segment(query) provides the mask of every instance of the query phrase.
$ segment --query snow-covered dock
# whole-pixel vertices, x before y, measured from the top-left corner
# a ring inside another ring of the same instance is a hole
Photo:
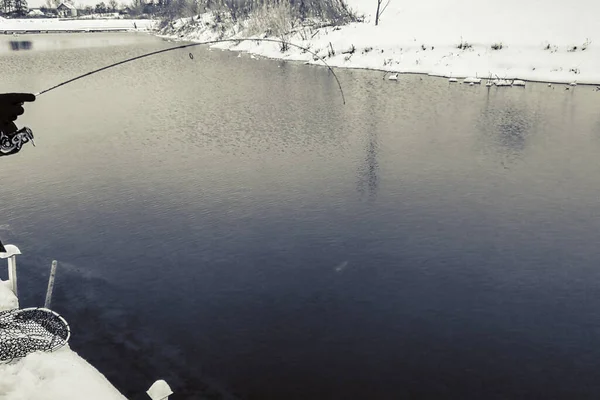
[[[30,354],[23,358],[9,362],[0,362],[0,400],[127,400],[124,396],[96,369],[77,354],[67,345],[51,353],[38,351]],[[9,260],[9,269],[13,268],[12,272],[9,271],[9,280],[0,280],[0,311],[14,309],[20,307],[16,293],[16,257],[21,253],[16,246],[6,245],[7,253],[0,253],[0,258]],[[153,387],[154,392],[148,391],[149,398],[158,399],[165,399],[168,397],[154,397],[155,392],[170,395],[170,390],[164,381],[158,381]],[[89,327],[73,327],[73,332],[76,336],[78,329],[89,329]]]

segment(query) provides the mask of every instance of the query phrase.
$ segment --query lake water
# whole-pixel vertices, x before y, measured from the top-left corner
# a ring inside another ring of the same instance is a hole
[[[590,87],[562,88],[530,83],[526,88],[490,88],[450,84],[444,79],[406,75],[393,83],[374,71],[337,70],[348,102],[343,106],[334,78],[325,68],[270,60],[256,60],[228,52],[197,48],[175,51],[117,67],[41,95],[18,123],[33,128],[37,145],[2,160],[1,239],[22,248],[19,263],[21,306],[42,305],[51,259],[59,261],[53,308],[65,316],[72,326],[72,348],[98,368],[130,399],[142,399],[153,380],[164,377],[177,393],[174,399],[220,398],[271,399],[524,398],[597,398],[600,392],[600,95]],[[9,51],[8,38],[0,38],[1,91],[38,91],[85,72],[136,55],[174,45],[151,36],[130,34],[20,36],[33,42],[31,51]]]

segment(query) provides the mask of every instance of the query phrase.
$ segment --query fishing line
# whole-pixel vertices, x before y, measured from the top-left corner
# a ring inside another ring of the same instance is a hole
[[[225,42],[259,41],[276,43],[294,47],[302,50],[312,55],[320,60],[334,76],[340,91],[343,103],[345,104],[345,98],[341,84],[333,69],[329,66],[325,60],[314,52],[302,46],[276,39],[243,38],[245,39],[223,39],[200,42],[182,45],[151,52],[137,56],[118,62],[109,65],[86,73],[78,76],[43,90],[35,94],[36,97],[70,83],[108,69],[130,62],[162,53],[202,45],[207,45]],[[189,53],[190,59],[194,59],[193,55]]]

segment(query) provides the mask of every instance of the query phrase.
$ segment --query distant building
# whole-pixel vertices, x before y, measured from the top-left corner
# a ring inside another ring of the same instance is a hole
[[[57,8],[57,12],[58,16],[63,18],[70,17],[77,17],[77,10],[75,6],[71,4],[67,3],[61,3]]]
[[[39,9],[30,9],[30,10],[27,14],[28,17],[36,18],[39,17],[45,17],[45,14]]]

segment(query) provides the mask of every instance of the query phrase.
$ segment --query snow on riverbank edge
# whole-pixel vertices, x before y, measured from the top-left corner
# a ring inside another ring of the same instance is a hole
[[[87,30],[115,30],[148,31],[153,30],[158,22],[157,20],[104,19],[106,20],[96,19],[97,20],[88,19],[81,19],[65,20],[54,18],[41,18],[39,19],[0,19],[0,32],[5,31],[46,31],[50,32],[55,31],[79,31],[83,32]]]
[[[511,22],[509,17],[485,4],[468,12],[441,7],[435,0],[424,0],[418,4],[404,5],[388,11],[379,26],[375,26],[368,15],[364,22],[352,23],[344,26],[316,28],[312,26],[296,27],[292,33],[284,36],[285,40],[314,52],[332,67],[364,69],[391,72],[425,74],[433,76],[462,78],[469,77],[509,79],[555,83],[600,84],[600,49],[593,38],[600,38],[600,25],[585,16],[600,10],[600,3],[588,5],[589,12],[573,18],[561,18],[569,12],[558,8],[544,18],[533,14],[535,10],[526,8],[519,15],[520,24]],[[159,32],[155,30],[158,20],[70,20],[46,19],[0,20],[0,30],[31,30],[48,31],[59,30],[84,31],[88,29],[118,29],[137,30],[144,30],[172,40],[197,42],[222,38],[240,39],[265,38],[249,34],[248,23],[216,22],[211,12],[196,17],[177,20],[169,27]],[[321,61],[308,52],[291,46],[283,52],[278,44],[246,40],[240,43],[220,43],[211,47],[249,53],[262,57],[324,65]],[[426,13],[427,19],[412,18]]]
[[[113,400],[126,400],[101,373],[73,351],[67,345],[51,353],[39,352],[32,353],[22,359],[7,363],[0,363],[0,400]],[[10,288],[9,282],[0,280],[0,311],[18,308],[18,300]]]
[[[482,34],[480,40],[472,35],[469,42],[458,34],[450,35],[435,29],[418,39],[390,17],[386,24],[375,26],[370,22],[352,23],[344,26],[316,28],[302,27],[285,36],[285,40],[314,52],[332,67],[365,69],[391,72],[425,74],[433,76],[462,78],[471,77],[502,79],[520,79],[528,81],[555,83],[600,84],[600,52],[590,36],[578,39],[553,37],[548,41],[527,34],[527,27],[521,27],[522,35],[511,33],[512,42],[492,42]],[[283,52],[279,44],[247,40],[257,36],[247,35],[243,24],[217,25],[209,12],[195,18],[181,19],[157,34],[161,37],[171,40],[197,42],[220,39],[246,39],[242,42],[216,44],[211,47],[244,52],[268,58],[304,62],[308,64],[323,65],[321,61],[309,53],[291,46]]]

